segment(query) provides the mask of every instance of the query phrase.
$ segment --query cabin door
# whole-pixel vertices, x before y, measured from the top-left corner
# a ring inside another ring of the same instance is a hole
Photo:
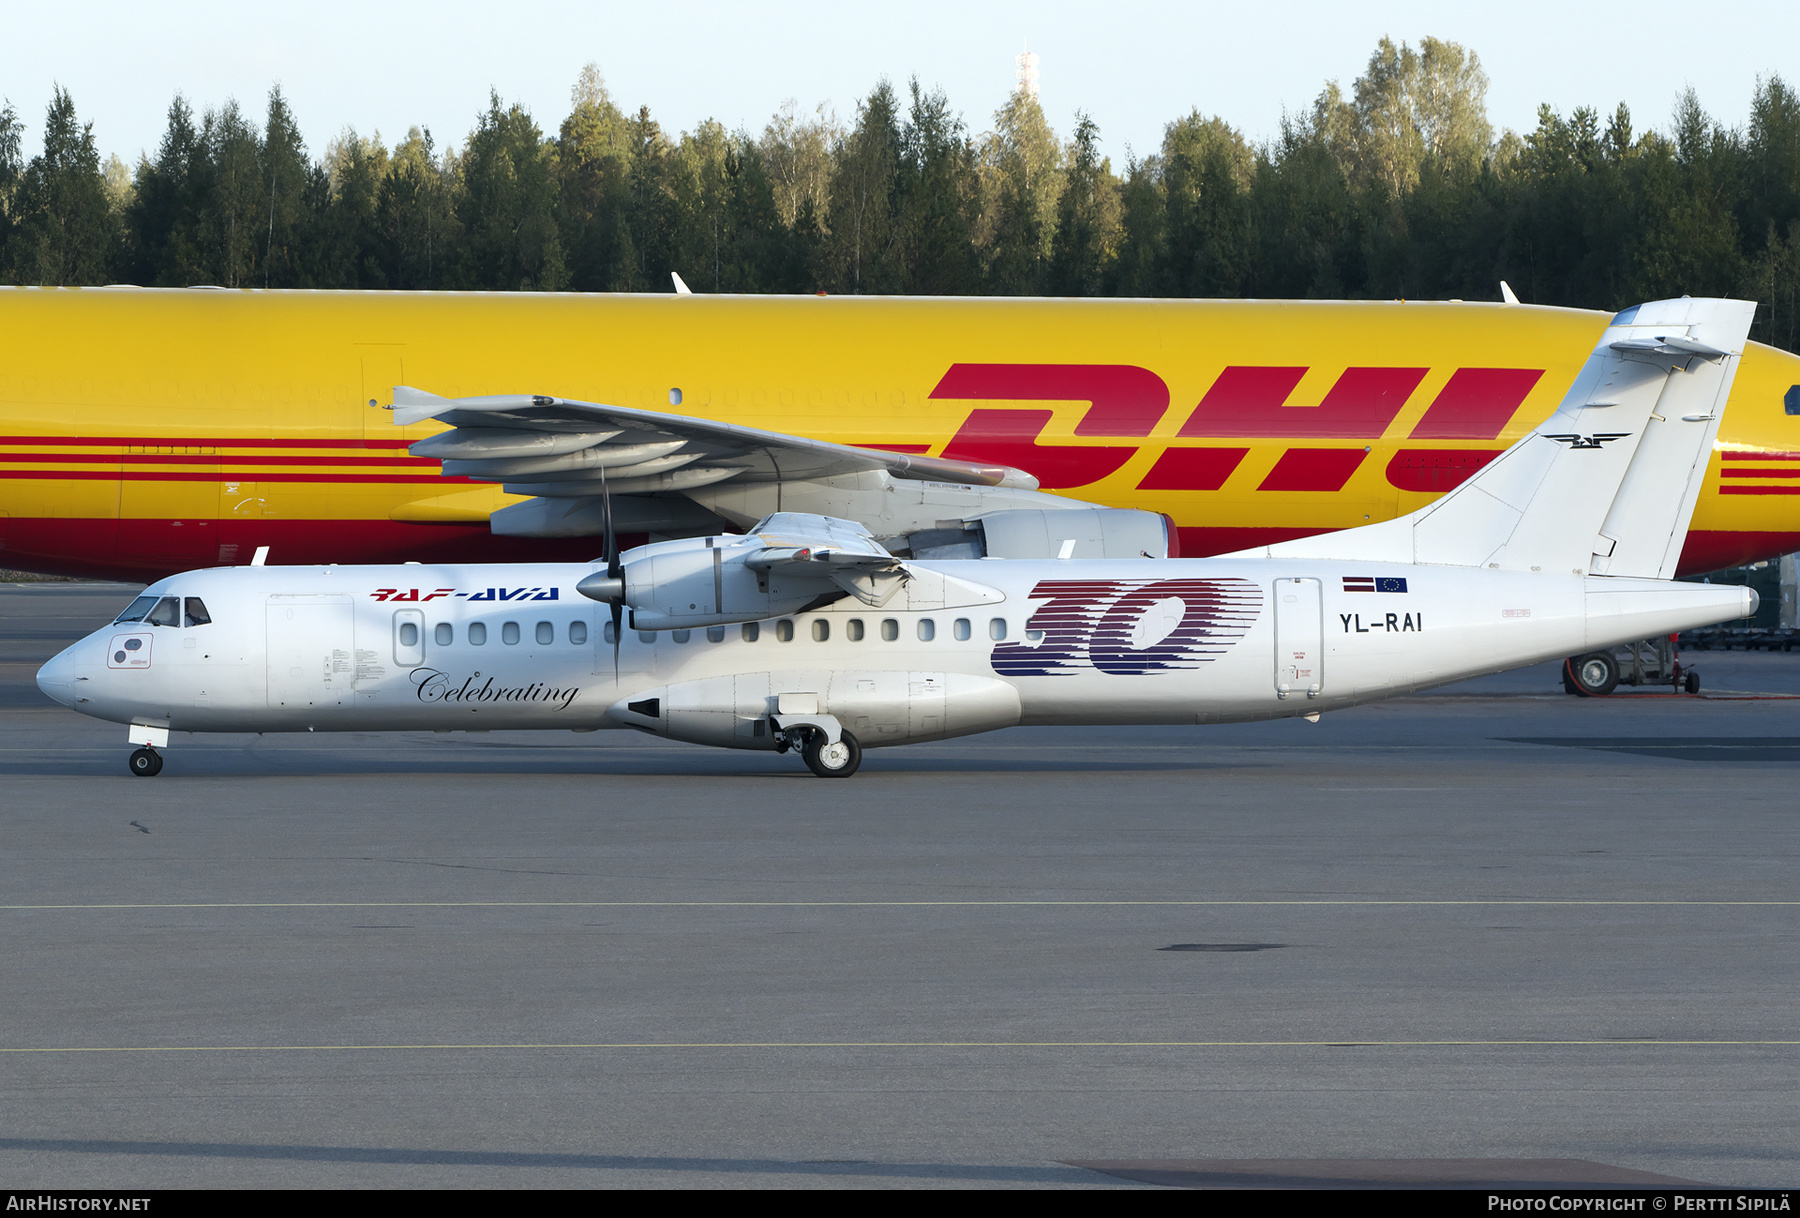
[[[1275,657],[1275,683],[1278,697],[1315,696],[1322,690],[1323,618],[1321,581],[1313,578],[1283,578],[1274,583]]]
[[[267,641],[268,706],[291,710],[352,705],[354,695],[354,617],[350,596],[295,596],[271,595],[266,609]]]

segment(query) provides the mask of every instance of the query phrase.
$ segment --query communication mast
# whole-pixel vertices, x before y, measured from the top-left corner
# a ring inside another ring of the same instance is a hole
[[[1028,47],[1015,57],[1017,84],[1030,98],[1037,99],[1039,90],[1039,58],[1037,54],[1030,52]]]

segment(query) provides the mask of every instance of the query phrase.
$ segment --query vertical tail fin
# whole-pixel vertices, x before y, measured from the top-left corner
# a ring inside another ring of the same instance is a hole
[[[1752,301],[1681,298],[1638,305],[1615,316],[1555,413],[1454,491],[1410,515],[1376,525],[1275,545],[1265,552],[1276,556],[1358,559],[1660,578],[1673,577],[1754,312]]]

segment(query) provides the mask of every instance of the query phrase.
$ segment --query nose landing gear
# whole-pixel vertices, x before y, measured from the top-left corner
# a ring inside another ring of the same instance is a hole
[[[160,773],[163,766],[163,760],[158,752],[149,747],[140,747],[130,754],[127,767],[134,776],[153,777]]]

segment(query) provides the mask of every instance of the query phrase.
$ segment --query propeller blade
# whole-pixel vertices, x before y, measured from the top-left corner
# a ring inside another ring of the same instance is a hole
[[[612,601],[611,612],[615,674],[615,682],[619,676],[624,592],[623,585],[623,572],[615,534],[612,509],[605,467],[601,467],[601,480],[604,550],[607,578],[617,581],[618,597]]]

